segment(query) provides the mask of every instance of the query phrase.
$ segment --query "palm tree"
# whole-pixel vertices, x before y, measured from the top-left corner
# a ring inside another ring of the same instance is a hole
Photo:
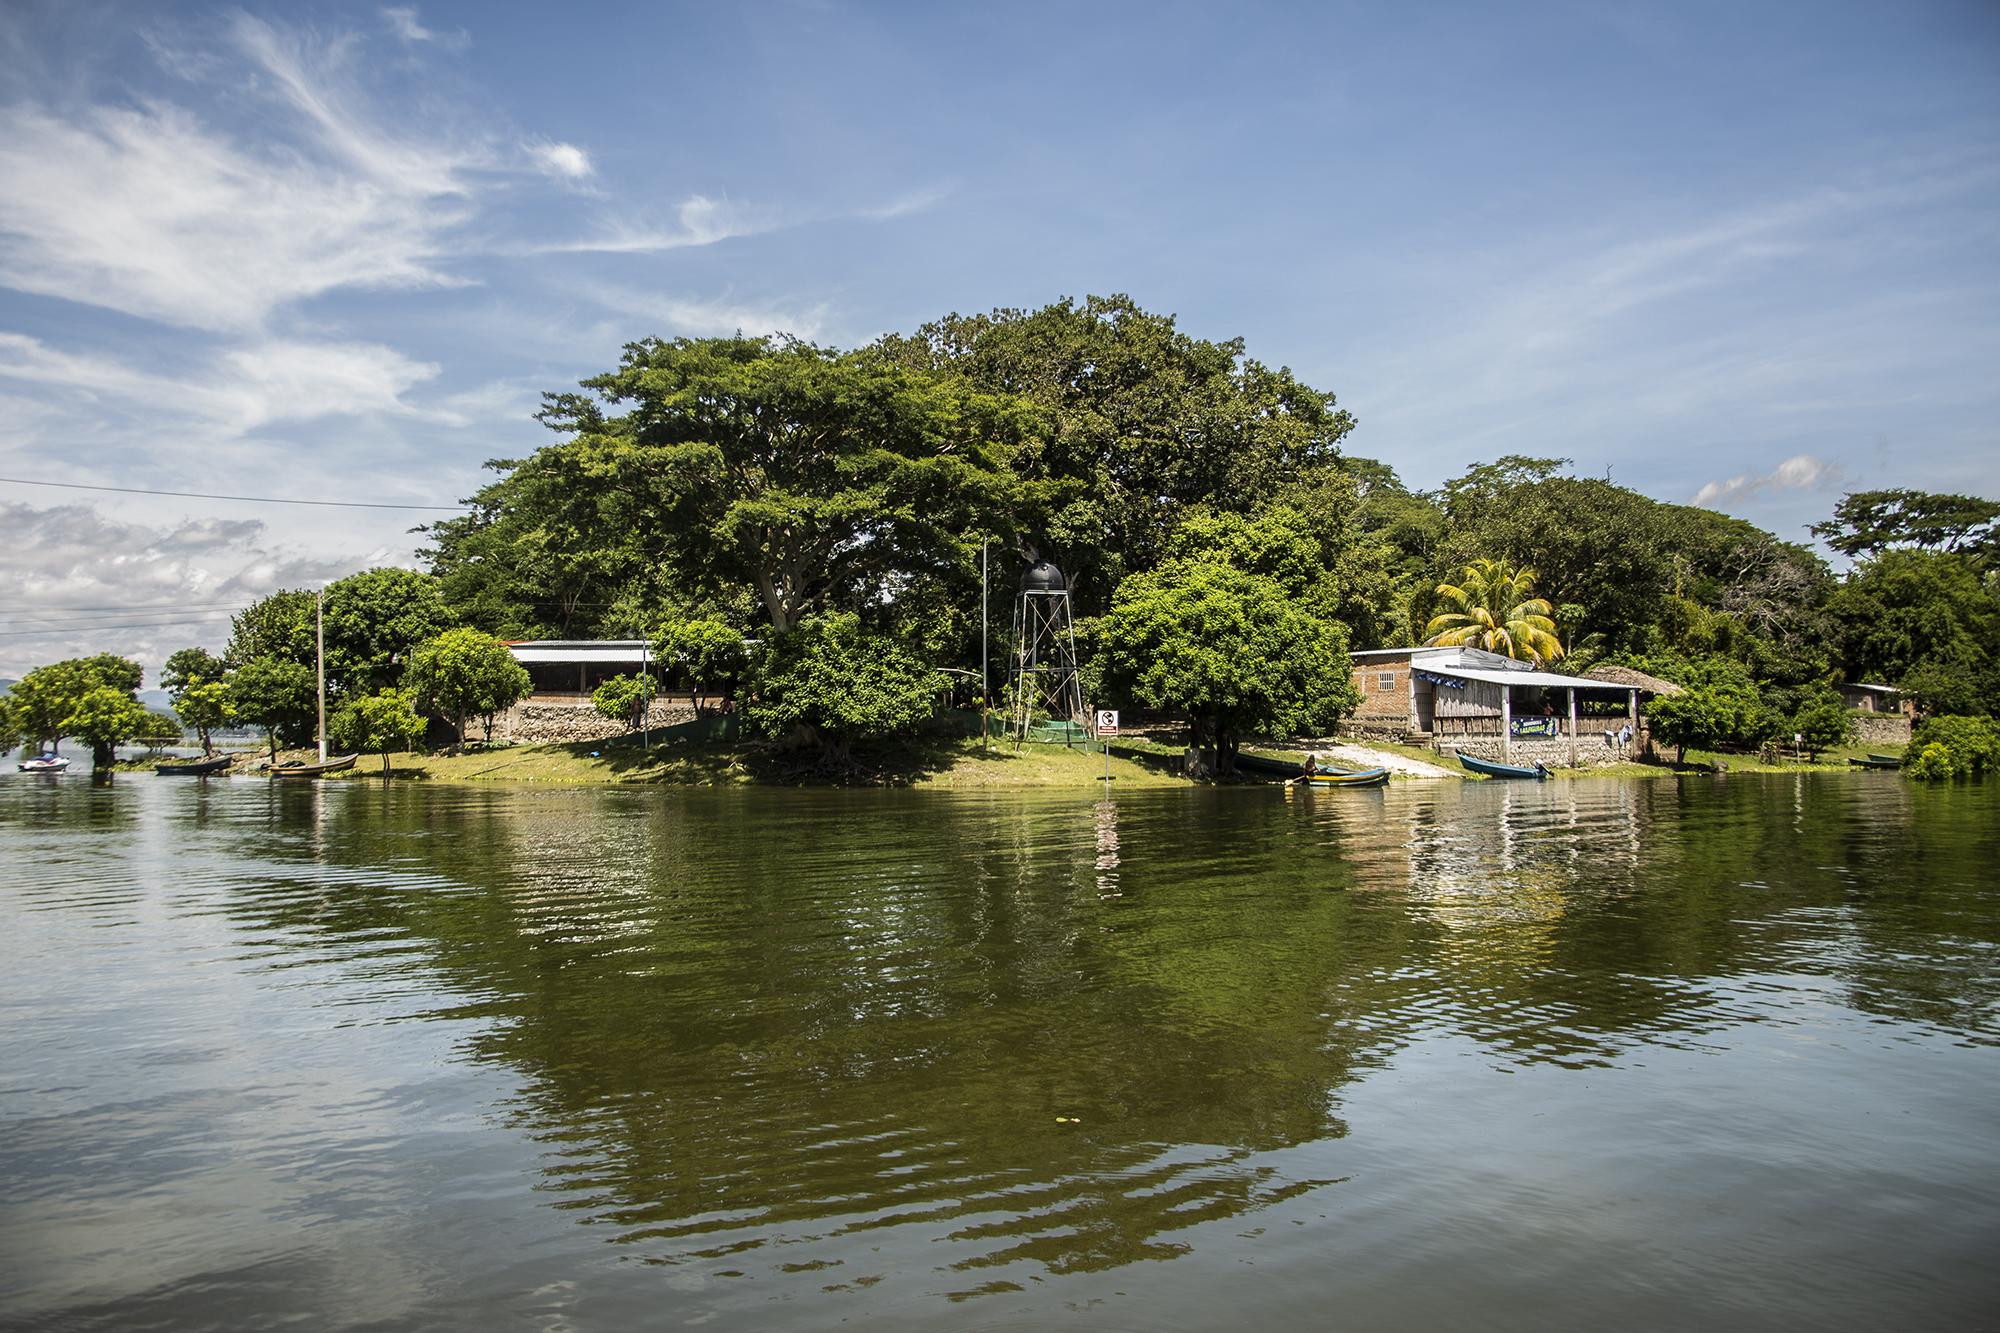
[[[1529,568],[1511,569],[1500,560],[1482,560],[1466,567],[1463,585],[1439,584],[1437,594],[1451,609],[1434,617],[1425,627],[1425,646],[1470,646],[1538,664],[1563,657],[1564,649],[1557,637],[1549,601],[1531,596],[1537,572]]]

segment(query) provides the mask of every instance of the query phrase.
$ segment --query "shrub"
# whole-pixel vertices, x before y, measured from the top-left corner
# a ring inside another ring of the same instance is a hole
[[[2000,728],[1991,718],[1947,715],[1926,719],[1915,728],[1907,754],[1917,756],[1910,766],[1912,776],[1930,779],[1979,773],[2000,765]]]

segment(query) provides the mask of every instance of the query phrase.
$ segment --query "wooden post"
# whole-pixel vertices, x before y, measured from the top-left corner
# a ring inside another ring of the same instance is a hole
[[[1625,757],[1629,758],[1636,750],[1639,731],[1638,690],[1634,688],[1628,691],[1628,718],[1632,739],[1627,748]]]
[[[1505,684],[1499,686],[1502,695],[1501,722],[1502,760],[1511,760],[1511,687]]]
[[[1568,700],[1569,730],[1569,762],[1571,767],[1576,767],[1578,760],[1576,689],[1570,686],[1567,690]]]

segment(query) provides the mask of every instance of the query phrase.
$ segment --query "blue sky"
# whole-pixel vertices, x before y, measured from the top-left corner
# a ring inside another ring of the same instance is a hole
[[[1987,3],[1876,5],[979,6],[800,3],[616,6],[13,4],[0,25],[0,476],[136,487],[414,503],[451,502],[477,487],[481,461],[536,447],[536,396],[607,367],[638,336],[782,330],[845,346],[946,313],[1119,291],[1335,392],[1361,422],[1349,445],[1425,487],[1503,452],[1557,455],[1666,499],[1704,501],[1795,538],[1845,490],[1891,484],[1995,494],[2000,344],[2000,7]],[[410,554],[413,512],[290,508],[0,486],[0,674],[113,639],[152,661],[184,642],[220,642],[231,604]]]

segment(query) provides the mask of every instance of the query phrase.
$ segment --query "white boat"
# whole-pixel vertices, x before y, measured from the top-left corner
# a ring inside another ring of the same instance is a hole
[[[69,766],[69,759],[51,754],[45,754],[35,758],[18,761],[17,768],[20,772],[58,774],[64,772]]]

